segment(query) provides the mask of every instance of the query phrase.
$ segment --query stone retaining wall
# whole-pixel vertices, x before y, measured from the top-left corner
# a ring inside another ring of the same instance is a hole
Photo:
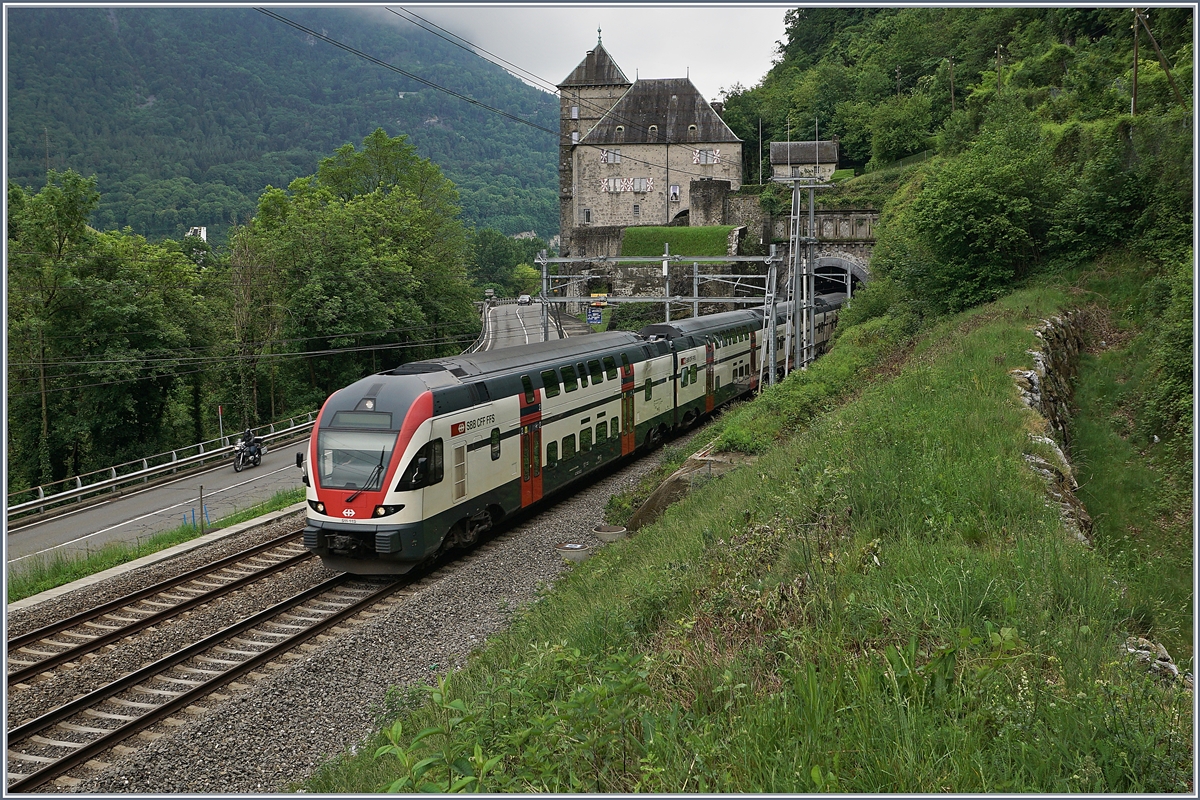
[[[1064,522],[1075,539],[1089,546],[1092,522],[1083,504],[1073,493],[1079,488],[1064,448],[1069,446],[1069,409],[1083,345],[1084,319],[1080,311],[1070,311],[1043,321],[1034,331],[1042,346],[1026,351],[1034,360],[1033,370],[1016,369],[1010,370],[1024,403],[1044,418],[1053,438],[1035,434],[1030,437],[1048,457],[1034,453],[1025,456],[1031,467],[1045,479],[1050,494],[1060,506]]]

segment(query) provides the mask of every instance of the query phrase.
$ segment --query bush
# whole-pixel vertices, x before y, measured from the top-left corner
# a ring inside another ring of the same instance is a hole
[[[1012,105],[998,111],[979,138],[962,156],[932,167],[913,200],[880,233],[880,246],[872,265],[904,284],[909,293],[940,311],[958,311],[995,299],[1012,290],[1016,281],[1027,275],[1039,260],[1047,238],[1048,219],[1056,197],[1056,182],[1039,125],[1021,106]]]

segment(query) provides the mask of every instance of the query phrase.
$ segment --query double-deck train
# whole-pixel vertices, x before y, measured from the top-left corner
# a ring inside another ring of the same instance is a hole
[[[536,504],[617,460],[654,447],[672,432],[687,427],[729,401],[753,391],[766,374],[764,336],[773,333],[762,309],[733,311],[649,326],[638,332],[610,332],[411,363],[358,381],[330,395],[319,413],[306,456],[297,453],[297,465],[304,469],[308,510],[303,543],[332,569],[358,574],[400,574],[450,547],[465,547],[506,517]],[[845,295],[819,296],[815,316],[817,353],[824,349]],[[782,375],[790,365],[784,344],[788,306],[780,303],[772,330],[778,341],[776,371]]]

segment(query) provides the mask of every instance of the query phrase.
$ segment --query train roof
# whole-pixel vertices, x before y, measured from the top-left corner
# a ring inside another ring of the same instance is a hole
[[[653,324],[645,327],[639,333],[644,337],[657,336],[670,340],[691,335],[703,335],[712,332],[716,332],[743,325],[758,326],[761,322],[761,316],[750,310],[738,310],[712,314],[671,322]]]
[[[473,377],[500,374],[529,367],[533,363],[566,359],[624,346],[644,345],[644,340],[633,332],[615,331],[507,347],[502,349],[409,363],[396,368],[385,374],[398,375],[447,371],[456,377],[468,379]]]

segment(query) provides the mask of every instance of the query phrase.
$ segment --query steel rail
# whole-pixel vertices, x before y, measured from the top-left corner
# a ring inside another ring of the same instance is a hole
[[[366,597],[328,616],[314,625],[227,669],[207,682],[183,693],[114,729],[102,738],[74,749],[71,753],[32,773],[18,778],[8,785],[7,792],[24,792],[35,788],[104,752],[146,728],[186,707],[231,681],[327,630],[407,585],[401,581],[390,581]],[[88,708],[214,647],[311,599],[351,581],[353,577],[343,573],[192,645],[13,729],[8,732],[9,748]]]
[[[313,557],[312,553],[306,551],[250,573],[229,583],[178,603],[137,621],[97,636],[88,641],[8,673],[7,679],[10,686],[96,650],[179,615],[188,610],[211,602],[238,589],[296,565]],[[9,661],[14,661],[10,654]]]
[[[97,617],[156,594],[263,552],[283,545],[301,535],[302,531],[294,531],[210,563],[92,608],[51,624],[7,640],[8,650],[20,647],[91,620]]]

